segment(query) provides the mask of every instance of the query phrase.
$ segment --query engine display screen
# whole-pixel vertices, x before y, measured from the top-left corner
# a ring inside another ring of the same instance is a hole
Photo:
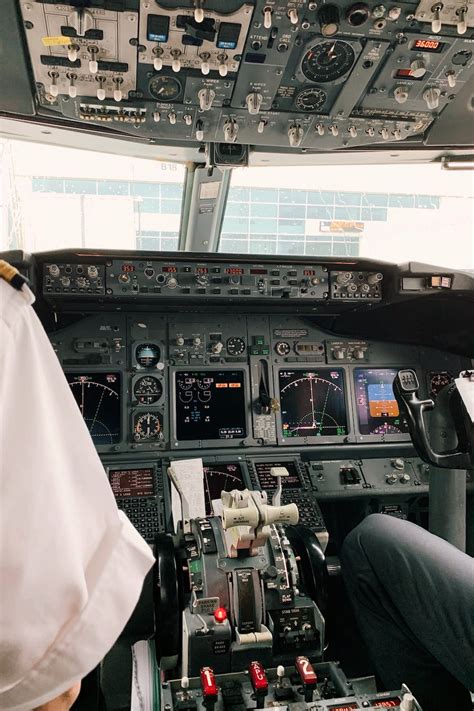
[[[67,372],[66,377],[95,445],[110,445],[120,442],[121,436],[121,375],[117,373],[85,373]]]
[[[276,478],[272,476],[270,470],[274,467],[285,467],[289,474],[289,476],[281,478],[282,488],[285,489],[295,489],[302,488],[303,484],[294,462],[290,461],[277,462],[273,461],[267,462],[255,462],[254,464],[260,486],[263,490],[268,491],[274,490],[276,487]]]
[[[176,371],[175,395],[176,436],[179,441],[202,440],[224,440],[245,438],[247,434],[247,424],[245,400],[244,370],[227,371],[203,370],[201,371]]]
[[[113,493],[116,498],[145,497],[154,496],[154,492],[153,468],[141,468],[139,469],[129,469],[109,470],[109,480]]]
[[[217,463],[204,466],[204,485],[205,495],[206,515],[212,515],[212,501],[220,498],[222,491],[242,490],[246,488],[241,467],[237,464],[227,464]]]
[[[284,438],[301,437],[318,437],[347,435],[348,431],[345,395],[344,374],[342,369],[321,368],[312,370],[303,369],[281,370],[279,374],[279,379],[282,425],[282,433]]]
[[[354,374],[359,430],[361,434],[372,435],[399,435],[408,432],[408,424],[405,417],[401,416],[398,404],[393,391],[393,382],[398,370],[389,368],[356,368]]]

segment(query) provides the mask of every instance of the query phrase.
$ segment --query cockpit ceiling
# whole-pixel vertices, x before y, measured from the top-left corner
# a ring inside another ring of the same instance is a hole
[[[215,163],[240,165],[249,161],[249,148],[257,164],[261,153],[284,155],[284,161],[334,152],[375,151],[432,148],[462,149],[473,144],[472,116],[474,93],[474,5],[458,0],[437,10],[430,2],[314,2],[303,0],[207,1],[202,8],[189,0],[161,2],[139,2],[135,0],[92,0],[59,5],[48,0],[3,0],[1,33],[2,63],[0,110],[7,117],[26,118],[52,131],[61,126],[91,136],[121,138],[168,160],[175,149],[177,160],[203,160],[207,150]]]

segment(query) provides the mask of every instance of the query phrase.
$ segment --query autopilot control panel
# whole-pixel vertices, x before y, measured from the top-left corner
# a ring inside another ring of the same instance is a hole
[[[152,1],[125,0],[119,3],[92,0],[86,4],[34,0],[18,3],[25,51],[33,77],[38,116],[54,116],[67,123],[82,123],[86,129],[100,127],[152,143],[178,141],[198,146],[205,143],[216,143],[222,159],[239,161],[241,154],[232,144],[281,147],[298,150],[330,150],[397,142],[424,136],[472,75],[474,10],[472,4],[457,0],[447,4],[422,1],[314,2],[310,0],[232,0],[208,2],[185,0]]]

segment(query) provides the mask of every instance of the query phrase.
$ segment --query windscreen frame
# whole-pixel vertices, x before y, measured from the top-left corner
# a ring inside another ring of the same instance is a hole
[[[283,366],[282,364],[274,366],[274,391],[277,395],[280,402],[280,407],[276,415],[277,443],[284,446],[306,445],[309,446],[329,444],[344,444],[356,441],[354,431],[353,392],[351,380],[348,375],[348,370],[347,366],[326,364],[327,363],[304,363],[296,362]],[[300,371],[307,371],[336,370],[341,371],[343,377],[347,434],[342,435],[306,436],[291,437],[287,438],[283,436],[283,425],[281,407],[280,384],[280,372],[289,370]]]
[[[256,443],[252,436],[250,378],[248,365],[241,363],[221,364],[213,367],[208,365],[185,365],[173,366],[169,367],[170,397],[170,427],[171,449],[200,449],[248,446]],[[196,371],[213,373],[228,371],[241,371],[243,375],[243,402],[245,422],[247,435],[242,438],[225,439],[181,440],[177,439],[176,382],[176,372]]]

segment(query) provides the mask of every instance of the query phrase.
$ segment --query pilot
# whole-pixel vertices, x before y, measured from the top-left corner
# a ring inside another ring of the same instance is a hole
[[[373,514],[364,519],[345,539],[341,554],[343,575],[361,634],[367,645],[378,675],[386,689],[400,688],[403,682],[408,686],[425,711],[472,711],[469,689],[474,690],[474,560],[447,542],[416,525],[387,515]]]
[[[34,298],[23,277],[7,263],[0,261],[0,469],[1,491],[0,518],[0,707],[3,711],[39,708],[43,711],[64,711],[70,708],[79,691],[78,682],[100,662],[122,631],[138,600],[144,579],[154,560],[150,549],[123,513],[118,510],[102,465],[51,345],[32,307]]]

